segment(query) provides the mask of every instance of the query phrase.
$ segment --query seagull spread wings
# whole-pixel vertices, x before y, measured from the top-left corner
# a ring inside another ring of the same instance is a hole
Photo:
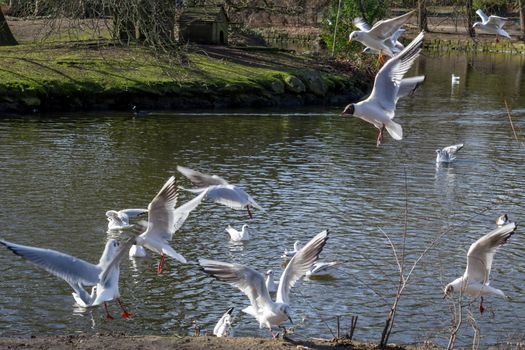
[[[369,34],[377,39],[385,39],[391,37],[402,25],[406,23],[415,12],[414,10],[407,13],[397,17],[376,22],[369,31]],[[365,23],[362,19],[360,23]],[[358,28],[362,30],[366,30],[359,27]],[[357,25],[354,21],[354,25],[358,26]]]
[[[445,147],[442,151],[446,152],[450,155],[452,156],[453,155],[461,149],[463,148],[464,144],[455,144],[457,145],[453,145]]]
[[[328,231],[326,230],[318,234],[296,253],[289,263],[281,276],[275,302],[279,302],[287,304],[289,303],[289,296],[290,290],[300,278],[306,274],[318,258],[328,238]]]
[[[175,222],[174,210],[177,202],[178,194],[176,181],[174,176],[172,176],[167,181],[155,197],[148,206],[148,227],[146,231],[143,235],[146,236],[155,236],[155,235],[164,240],[171,240],[174,232]]]
[[[251,303],[257,314],[261,312],[265,307],[271,303],[271,299],[268,291],[266,287],[264,276],[260,273],[253,269],[239,264],[226,263],[207,259],[199,259],[199,264],[206,273],[221,281],[229,283],[241,290],[245,294],[247,295]]]
[[[472,244],[467,254],[467,266],[465,274],[465,278],[473,282],[478,282],[487,285],[489,284],[489,276],[494,255],[498,247],[506,242],[513,234],[516,228],[516,223],[510,223],[495,230],[485,235]]]
[[[423,45],[424,32],[422,31],[414,40],[397,55],[384,64],[376,76],[373,89],[369,99],[372,100],[376,100],[385,110],[394,111],[396,102],[399,94],[399,90],[403,77],[410,68],[419,55]]]
[[[368,31],[371,29],[369,25],[363,18],[359,17],[358,17],[353,20],[353,22],[354,26],[358,28],[359,30],[364,31]]]
[[[507,19],[503,17],[491,15],[490,17],[485,14],[480,8],[476,12],[481,19],[483,24],[487,24],[492,25],[498,28],[502,28],[505,23]]]

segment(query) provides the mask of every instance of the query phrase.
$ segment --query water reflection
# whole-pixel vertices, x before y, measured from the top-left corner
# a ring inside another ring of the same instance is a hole
[[[412,282],[400,304],[392,341],[408,343],[430,339],[443,344],[450,321],[449,302],[442,299],[442,287],[465,271],[465,254],[470,244],[493,227],[495,218],[505,212],[520,223],[523,206],[523,148],[514,140],[502,100],[508,99],[519,135],[523,138],[525,103],[521,96],[523,61],[522,56],[451,55],[438,58],[428,54],[415,66],[416,74],[427,74],[427,81],[412,99],[400,100],[396,114],[407,135],[401,143],[386,138],[384,147],[375,148],[375,129],[357,119],[338,117],[339,107],[295,110],[198,114],[161,113],[143,119],[124,114],[5,118],[0,121],[0,177],[2,237],[19,243],[53,248],[92,262],[98,258],[107,236],[105,210],[147,204],[179,164],[228,177],[229,181],[243,187],[267,211],[257,212],[249,223],[253,240],[237,243],[229,242],[225,226],[241,227],[247,221],[245,212],[238,212],[207,202],[194,211],[171,243],[191,264],[168,260],[161,276],[154,271],[159,257],[151,253],[144,259],[123,259],[120,292],[134,318],[107,322],[102,308],[79,312],[73,305],[70,287],[65,283],[1,250],[0,334],[21,336],[79,332],[123,332],[129,334],[187,334],[193,332],[195,322],[210,330],[226,308],[234,306],[237,312],[247,305],[247,298],[234,288],[207,278],[194,263],[201,257],[243,263],[263,272],[271,268],[278,277],[286,266],[280,255],[297,240],[305,242],[323,229],[329,229],[331,237],[321,257],[325,261],[341,260],[341,267],[332,272],[333,279],[299,281],[292,294],[294,319],[305,321],[297,330],[306,336],[331,337],[321,318],[335,322],[335,315],[360,315],[356,338],[378,340],[395,292],[398,274],[392,251],[381,230],[388,234],[398,248],[403,241],[405,210],[408,206],[407,264],[411,264],[436,237],[447,231],[439,246],[429,252],[415,271]],[[525,301],[521,296],[525,287],[524,246],[518,233],[496,256],[491,279],[513,297],[512,302],[491,298],[485,302],[494,313],[491,317],[475,314],[483,336],[481,344],[491,344],[503,339],[523,337]],[[458,142],[466,145],[451,165],[436,167],[434,149]],[[269,336],[251,317],[237,315],[236,334]],[[457,92],[451,95],[450,73],[462,76]],[[466,325],[460,336],[460,345],[470,345],[471,330]],[[181,193],[180,204],[192,198],[190,193]],[[190,186],[181,178],[181,185]],[[111,305],[114,314],[119,308]]]

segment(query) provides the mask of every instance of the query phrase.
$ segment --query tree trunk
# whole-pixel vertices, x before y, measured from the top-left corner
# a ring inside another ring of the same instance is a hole
[[[17,42],[12,34],[10,29],[5,18],[1,9],[0,7],[0,46],[15,45],[17,44]]]
[[[473,1],[471,0],[467,0],[465,8],[467,8],[466,9],[467,29],[468,33],[471,38],[475,38],[475,32],[473,27]]]
[[[520,23],[521,40],[524,40],[525,42],[525,9],[523,5],[523,0],[518,0],[519,13]]]
[[[420,31],[424,30],[424,31],[428,32],[427,16],[426,7],[426,0],[418,0],[418,26]]]

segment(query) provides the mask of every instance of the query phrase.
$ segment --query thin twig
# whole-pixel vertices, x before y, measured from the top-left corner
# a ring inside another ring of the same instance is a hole
[[[510,123],[515,139],[520,145],[523,145],[523,143],[519,141],[514,125],[512,119],[509,107],[508,106],[506,98],[504,101],[507,113]]]
[[[402,275],[402,267],[399,258],[398,258],[396,249],[393,243],[385,231],[384,231],[379,227],[378,226],[378,230],[385,236],[389,243],[391,247],[399,270]]]

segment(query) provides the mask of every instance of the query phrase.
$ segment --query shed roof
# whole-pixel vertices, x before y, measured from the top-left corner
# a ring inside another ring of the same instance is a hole
[[[179,19],[180,22],[192,22],[196,21],[203,22],[230,22],[227,15],[222,5],[218,6],[206,6],[190,7],[186,7],[180,16]]]

